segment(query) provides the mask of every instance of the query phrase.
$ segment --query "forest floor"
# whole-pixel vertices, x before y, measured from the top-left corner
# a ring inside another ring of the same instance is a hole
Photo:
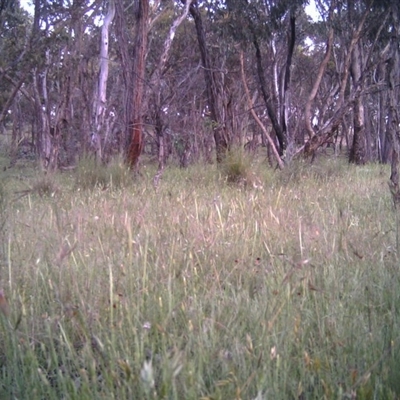
[[[396,242],[398,226],[388,185],[389,167],[376,164],[356,167],[334,158],[318,160],[313,166],[297,161],[282,171],[274,171],[262,160],[246,164],[246,180],[237,180],[214,165],[198,165],[183,169],[167,167],[156,189],[153,184],[154,167],[142,165],[141,174],[134,177],[117,161],[108,167],[96,166],[86,159],[73,171],[44,175],[33,165],[19,164],[0,173],[0,398],[11,399],[302,399],[400,399],[400,273]]]

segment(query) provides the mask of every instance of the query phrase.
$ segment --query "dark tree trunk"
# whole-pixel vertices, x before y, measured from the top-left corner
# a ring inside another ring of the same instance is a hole
[[[280,115],[281,119],[282,134],[283,138],[287,141],[289,136],[288,127],[289,114],[290,104],[290,91],[291,69],[293,54],[295,45],[296,35],[296,19],[293,10],[290,20],[290,29],[288,35],[288,51],[285,68],[285,73],[284,77],[282,98]],[[290,138],[293,138],[293,135],[290,135]]]
[[[122,137],[120,140],[120,146],[129,145],[131,137],[131,132],[128,128],[130,124],[132,116],[133,91],[131,86],[132,84],[132,61],[129,54],[129,44],[128,29],[124,12],[124,7],[123,0],[115,0],[115,7],[116,10],[114,28],[117,40],[116,39],[117,53],[121,64],[123,87],[123,96],[122,127]]]
[[[149,0],[137,0],[136,29],[136,40],[134,53],[133,74],[133,88],[134,92],[133,97],[132,123],[129,148],[127,157],[129,166],[132,168],[137,167],[139,159],[143,146],[143,127],[142,106],[144,90],[145,69],[145,65],[147,49],[148,20],[149,12]]]
[[[366,163],[366,142],[364,120],[364,108],[360,97],[355,103],[353,114],[353,129],[354,127],[353,136],[353,140],[351,148],[349,154],[349,162],[359,165],[362,165]]]
[[[391,166],[391,175],[390,179],[391,189],[395,206],[398,208],[400,204],[399,168],[400,140],[400,128],[399,130],[400,119],[398,110],[399,96],[400,66],[399,68],[400,58],[398,45],[398,41],[400,37],[399,27],[398,24],[400,20],[400,8],[397,3],[396,5],[392,5],[392,13],[394,22],[394,26],[391,41],[390,57],[387,61],[387,75],[388,97],[388,121],[387,125],[393,146],[393,150]]]
[[[260,87],[263,99],[266,105],[267,110],[270,121],[274,130],[279,143],[278,151],[280,156],[282,156],[287,146],[287,142],[286,138],[277,118],[272,101],[268,93],[264,70],[263,66],[262,61],[261,53],[259,45],[258,40],[255,34],[253,32],[253,44],[255,48],[256,52],[256,56],[257,72],[260,83]]]
[[[214,75],[212,70],[210,58],[207,50],[206,43],[205,33],[197,3],[192,3],[190,7],[190,13],[194,20],[201,57],[203,67],[206,86],[208,104],[210,115],[212,122],[214,138],[216,146],[216,154],[217,162],[220,163],[223,159],[228,148],[229,141],[225,126],[221,122],[217,103],[218,97],[218,93]]]
[[[398,106],[400,99],[399,87],[400,77],[400,54],[398,45],[400,38],[400,8],[398,2],[391,3],[391,12],[393,21],[393,25],[391,34],[390,53],[387,62],[386,79],[388,90],[388,120],[387,125],[393,146],[393,150],[391,164],[391,174],[389,184],[395,209],[396,227],[396,245],[397,255],[400,251],[400,190],[399,177],[400,131],[399,127],[400,121]]]

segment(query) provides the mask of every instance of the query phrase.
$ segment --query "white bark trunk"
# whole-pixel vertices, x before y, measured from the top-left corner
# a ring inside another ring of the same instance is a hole
[[[104,19],[101,34],[100,56],[99,65],[99,76],[98,85],[95,97],[94,105],[95,105],[94,109],[95,113],[94,118],[94,129],[92,137],[92,143],[99,158],[102,159],[102,149],[101,136],[105,126],[105,116],[107,97],[107,86],[109,67],[109,29],[115,15],[115,5],[114,0],[109,0],[109,6],[107,14]]]

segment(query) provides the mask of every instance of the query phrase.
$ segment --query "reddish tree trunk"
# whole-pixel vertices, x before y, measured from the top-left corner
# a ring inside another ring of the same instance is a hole
[[[133,87],[134,91],[133,96],[133,110],[131,131],[131,135],[127,159],[129,166],[133,168],[137,166],[143,146],[143,131],[142,106],[144,89],[145,69],[145,65],[147,49],[148,18],[149,12],[149,0],[137,0],[136,31],[136,38],[133,68]]]

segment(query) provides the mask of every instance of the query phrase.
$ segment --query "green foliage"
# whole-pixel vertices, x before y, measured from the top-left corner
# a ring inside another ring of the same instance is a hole
[[[272,171],[252,162],[265,188],[242,190],[215,176],[219,173],[216,166],[192,166],[185,170],[166,168],[156,192],[152,184],[153,171],[144,168],[142,179],[117,191],[103,190],[97,179],[83,191],[68,183],[66,173],[52,178],[62,186],[62,196],[44,197],[33,195],[18,198],[8,205],[6,225],[10,240],[4,262],[0,266],[0,289],[4,290],[10,311],[8,315],[2,311],[5,299],[0,296],[0,398],[153,399],[224,399],[375,398],[394,399],[399,397],[400,305],[398,260],[393,250],[395,239],[392,205],[385,178],[390,172],[385,166],[373,165],[358,168],[337,163],[335,167],[325,163],[315,164],[313,173],[307,173],[305,165],[291,171],[302,179],[283,179],[291,172]],[[91,175],[94,167],[85,159],[75,173],[83,179],[82,164]],[[25,185],[32,187],[35,178],[26,178]],[[12,185],[5,186],[6,196]]]

